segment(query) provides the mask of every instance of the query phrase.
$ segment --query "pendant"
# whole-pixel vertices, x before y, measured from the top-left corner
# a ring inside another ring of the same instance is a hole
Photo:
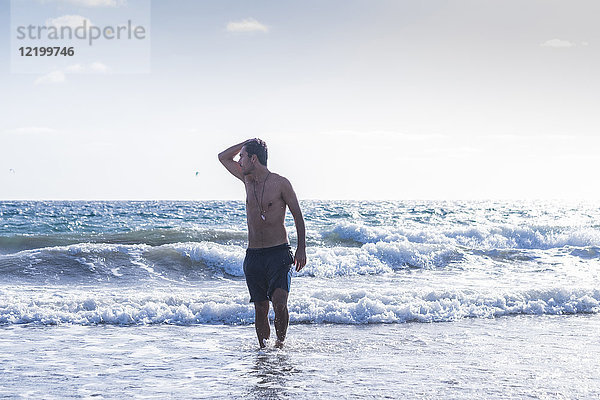
[[[265,216],[262,214],[261,213],[261,217],[263,221],[265,220]]]

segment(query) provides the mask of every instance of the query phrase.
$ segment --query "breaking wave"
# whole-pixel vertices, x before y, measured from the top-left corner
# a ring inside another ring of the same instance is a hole
[[[481,293],[463,290],[407,291],[398,293],[384,292],[378,293],[362,290],[327,290],[307,292],[293,296],[289,301],[290,322],[295,323],[322,323],[355,324],[420,322],[444,322],[467,318],[491,318],[515,315],[554,315],[592,313],[600,313],[600,290],[552,288],[543,290],[534,289],[509,293]],[[183,293],[168,294],[158,293],[150,294],[134,293],[118,295],[97,294],[71,291],[66,293],[44,292],[33,297],[21,291],[0,290],[0,324],[41,324],[45,325],[68,324],[86,325],[103,324],[116,325],[171,324],[187,325],[202,324],[251,324],[254,320],[254,311],[245,294],[227,294],[220,296]]]
[[[600,229],[595,229],[591,227],[566,227],[543,225],[518,226],[507,224],[472,226],[429,226],[421,228],[410,228],[379,226],[369,226],[362,224],[347,222],[342,222],[321,233],[324,239],[335,242],[352,243],[360,245],[369,243],[406,241],[412,243],[418,243],[434,245],[459,246],[474,249],[537,249],[544,250],[568,246],[579,247],[600,247]]]

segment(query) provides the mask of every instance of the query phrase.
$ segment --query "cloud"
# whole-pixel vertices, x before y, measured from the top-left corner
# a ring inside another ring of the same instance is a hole
[[[564,48],[573,47],[576,45],[575,44],[566,40],[556,39],[552,39],[547,41],[540,44],[540,46],[545,47],[560,48]]]
[[[58,70],[49,73],[40,77],[36,79],[34,83],[37,85],[44,84],[57,84],[62,83],[66,81],[65,73],[59,70]]]
[[[88,65],[76,64],[67,66],[64,70],[64,72],[73,74],[94,73],[98,74],[102,74],[110,72],[110,68],[106,65],[100,62],[94,62]]]
[[[268,27],[262,24],[253,18],[248,18],[240,21],[230,22],[228,23],[226,28],[228,32],[244,33],[253,32],[268,32]]]
[[[91,72],[96,73],[105,73],[109,72],[109,68],[106,65],[99,62],[95,62],[91,64],[90,63],[89,69]]]
[[[89,29],[93,24],[89,19],[79,15],[65,15],[52,19],[46,20],[46,26],[53,26],[57,28],[60,28],[64,26],[74,29],[85,25]]]
[[[119,7],[127,2],[124,0],[53,0],[45,0],[42,2],[49,3],[49,2],[66,3],[75,6],[86,7],[90,8],[105,7]]]
[[[65,68],[65,71],[69,73],[82,73],[85,71],[85,67],[80,64],[73,64],[75,65],[70,65]]]
[[[35,83],[36,85],[43,84],[56,84],[66,82],[66,74],[105,74],[110,72],[110,68],[106,65],[100,62],[94,62],[88,65],[76,64],[67,66],[62,70],[58,70],[51,72],[36,79]]]
[[[62,0],[64,1],[71,4],[80,6],[89,7],[116,7],[122,2],[118,2],[115,0]]]

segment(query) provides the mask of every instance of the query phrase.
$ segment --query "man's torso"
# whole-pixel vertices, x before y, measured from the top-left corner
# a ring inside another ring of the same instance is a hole
[[[246,197],[246,207],[247,215],[249,248],[262,248],[275,246],[288,242],[287,233],[284,225],[284,221],[286,209],[286,204],[283,198],[282,191],[283,178],[277,174],[270,173],[265,182],[256,184],[250,179],[245,179]]]

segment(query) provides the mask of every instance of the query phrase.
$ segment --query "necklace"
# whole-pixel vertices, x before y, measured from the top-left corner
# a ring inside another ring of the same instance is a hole
[[[253,185],[254,195],[259,208],[260,214],[262,220],[265,221],[266,219],[265,215],[266,211],[262,209],[262,205],[264,196],[264,192],[266,184],[267,179],[269,178],[270,172],[271,171],[269,171],[263,183],[263,185],[260,202],[258,201],[258,197],[256,191],[256,184]]]

